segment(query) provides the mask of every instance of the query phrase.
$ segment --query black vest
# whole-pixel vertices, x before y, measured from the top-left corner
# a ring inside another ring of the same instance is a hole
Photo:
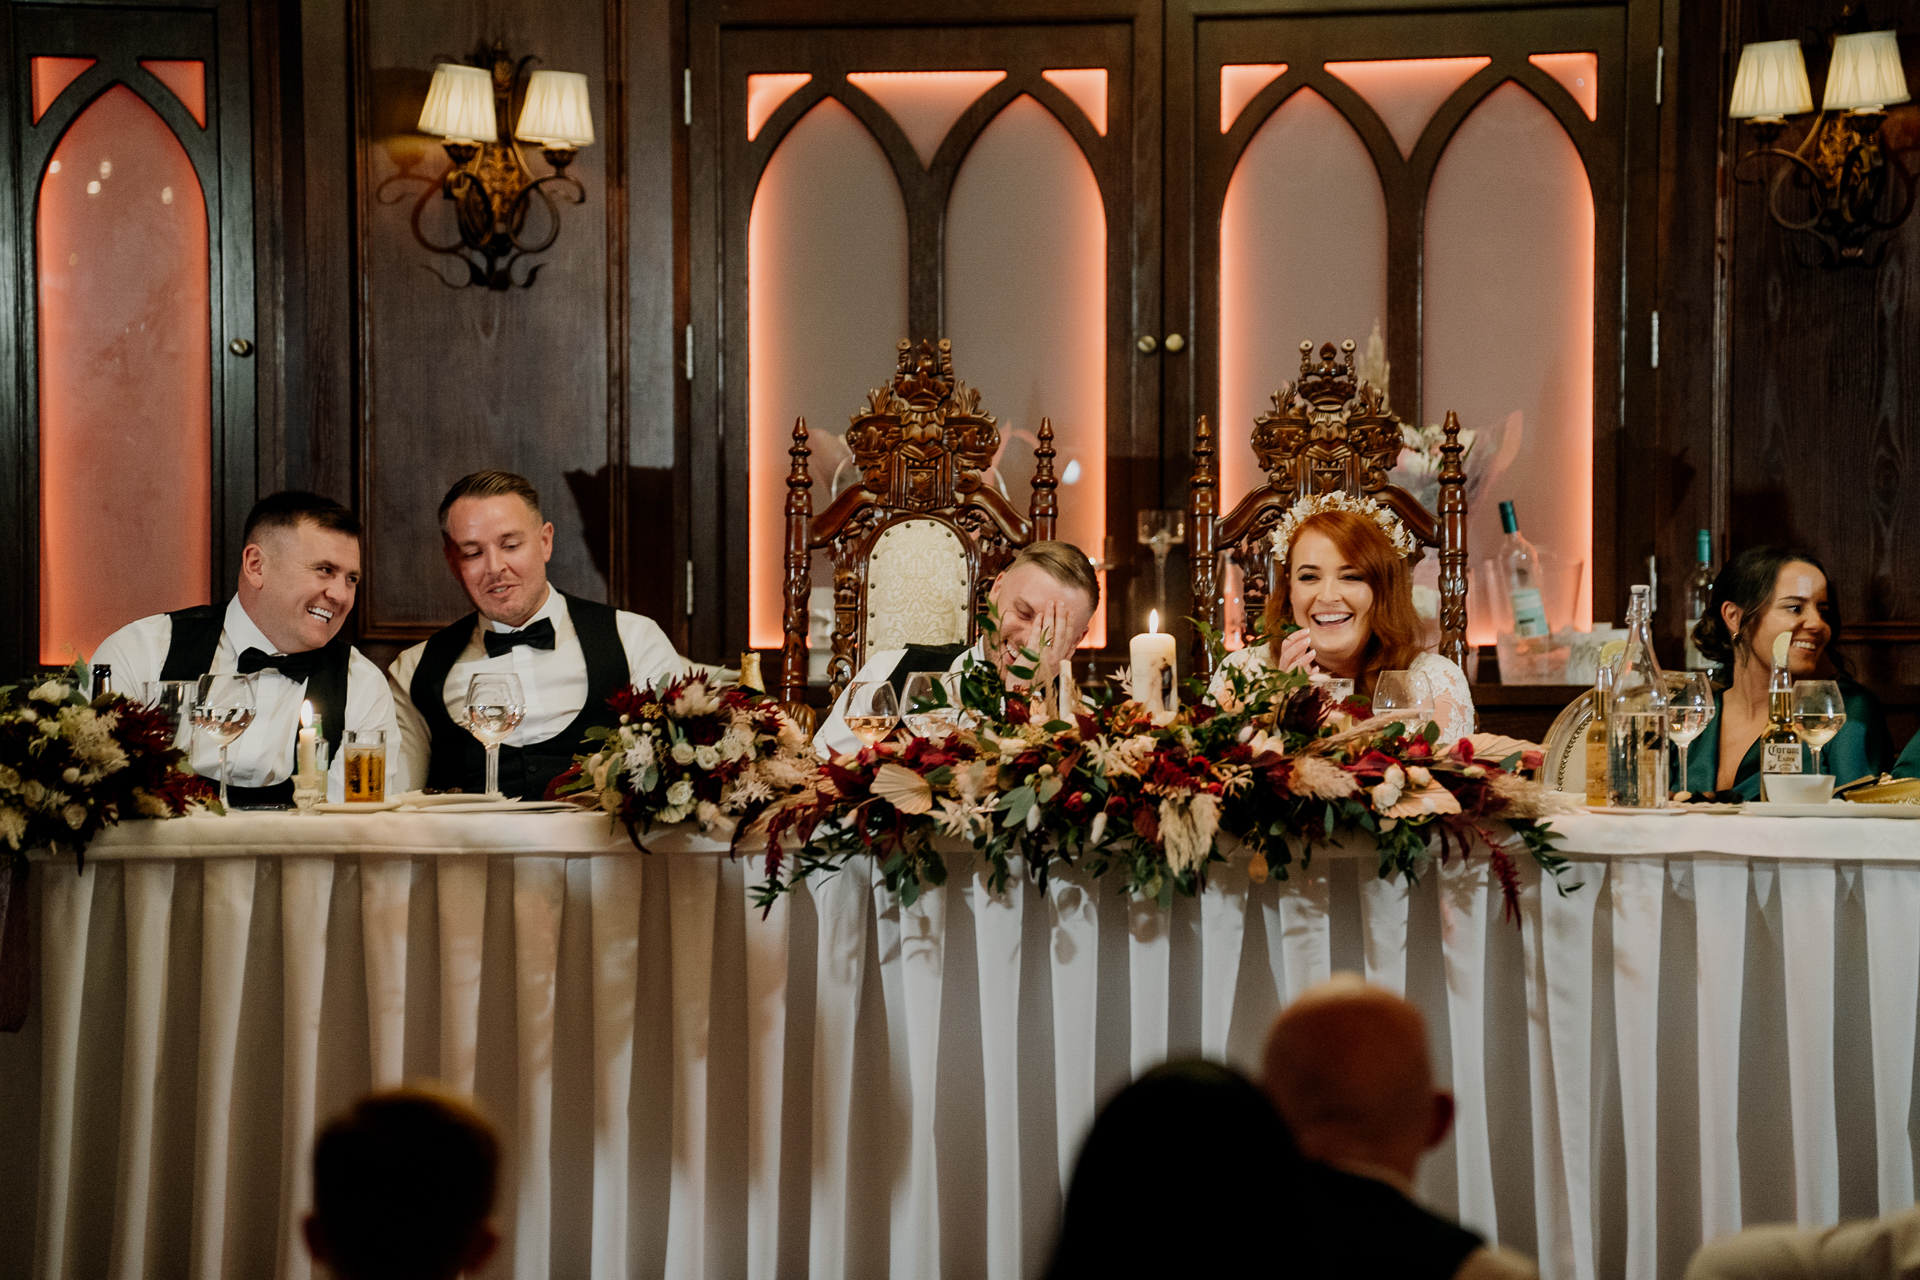
[[[608,698],[631,681],[630,664],[617,629],[616,612],[613,607],[563,594],[583,652],[588,678],[587,700],[573,722],[552,738],[521,748],[503,745],[499,751],[499,781],[502,794],[534,800],[543,798],[548,785],[571,765],[574,756],[583,750],[586,731],[594,726],[614,727],[618,718],[607,705]],[[445,685],[451,670],[473,638],[478,615],[473,613],[431,636],[411,680],[408,693],[431,733],[431,756],[425,785],[432,789],[483,792],[485,784],[485,753],[482,745],[447,713]]]
[[[224,627],[225,605],[205,605],[169,613],[172,624],[170,645],[159,680],[195,680],[209,673]],[[312,702],[330,755],[334,754],[345,723],[351,650],[345,641],[337,637],[323,649],[321,661],[307,682],[305,697]],[[267,787],[230,786],[229,799],[235,807],[291,805],[293,786],[291,777]]]
[[[953,664],[970,646],[963,642],[945,645],[925,645],[909,644],[904,655],[887,680],[893,687],[897,698],[904,699],[906,682],[913,673],[920,672],[946,673]]]

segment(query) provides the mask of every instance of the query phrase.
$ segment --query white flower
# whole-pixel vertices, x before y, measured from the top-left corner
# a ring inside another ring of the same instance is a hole
[[[713,770],[720,762],[720,752],[714,745],[702,745],[694,749],[693,753],[695,762],[703,770]]]
[[[643,735],[635,738],[624,753],[624,765],[628,775],[637,776],[656,763],[655,743],[652,737]]]
[[[1388,768],[1381,783],[1372,788],[1370,794],[1375,810],[1383,814],[1390,810],[1399,800],[1407,782],[1406,772],[1397,763]]]
[[[696,818],[703,831],[711,832],[717,827],[725,827],[731,829],[733,823],[723,815],[718,805],[708,801],[701,801],[695,807]]]
[[[70,766],[62,772],[63,781],[71,784],[80,782],[80,772],[78,768]]]
[[[1104,835],[1108,819],[1107,813],[1103,810],[1096,814],[1090,826],[1088,836],[1088,843],[1095,846],[1099,844]]]
[[[4,838],[9,846],[17,850],[20,846],[26,832],[27,820],[25,813],[15,807],[0,808],[0,838]]]
[[[736,812],[743,811],[752,805],[769,801],[774,797],[772,787],[762,778],[751,774],[738,779],[729,790],[726,799],[726,807]]]
[[[709,714],[719,707],[719,698],[702,680],[689,683],[671,702],[668,708],[669,714],[676,718],[691,718]]]
[[[1406,776],[1415,788],[1427,788],[1432,782],[1432,776],[1430,771],[1424,767],[1409,764],[1406,769]]]
[[[48,680],[32,688],[28,695],[29,700],[57,705],[65,702],[72,692],[71,686],[61,680]]]
[[[661,811],[658,815],[658,819],[663,823],[670,824],[678,823],[685,820],[690,810],[690,806],[681,805],[670,807]]]
[[[673,761],[683,766],[693,763],[695,756],[695,750],[691,743],[682,741],[675,744],[671,751]]]
[[[41,808],[48,794],[44,785],[37,780],[29,779],[21,789],[22,796],[29,808]]]
[[[164,799],[142,788],[137,788],[133,793],[139,813],[145,818],[162,819],[172,816],[170,808]]]
[[[940,797],[936,802],[934,818],[937,830],[942,834],[957,838],[971,838],[975,833],[987,831],[991,821],[989,808],[969,800]]]
[[[88,816],[86,808],[78,803],[67,803],[62,810],[62,816],[70,828],[77,830],[85,824]]]
[[[690,781],[683,778],[670,785],[666,794],[666,798],[669,805],[678,808],[689,805],[693,796],[693,789]]]
[[[0,764],[0,790],[12,791],[18,790],[21,784],[21,779],[19,773],[11,767]]]
[[[720,757],[730,762],[738,759],[750,753],[752,745],[751,735],[748,730],[737,724],[727,730],[717,745]]]

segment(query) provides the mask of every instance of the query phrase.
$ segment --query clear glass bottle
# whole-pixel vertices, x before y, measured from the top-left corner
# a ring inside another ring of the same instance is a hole
[[[1627,641],[1615,669],[1610,703],[1609,802],[1615,807],[1664,808],[1668,800],[1667,699],[1664,679],[1653,648],[1650,624],[1650,586],[1634,585],[1629,612]]]
[[[1592,717],[1586,733],[1586,800],[1589,805],[1604,806],[1609,803],[1610,781],[1610,744],[1609,723],[1613,670],[1610,662],[1604,654],[1597,668]]]
[[[1716,666],[1700,652],[1694,638],[1695,628],[1710,609],[1714,581],[1712,533],[1708,530],[1700,529],[1696,539],[1697,564],[1686,585],[1685,665],[1688,671],[1710,671]]]
[[[1519,531],[1513,501],[1502,501],[1499,508],[1505,538],[1500,553],[1500,564],[1513,617],[1515,638],[1522,642],[1547,637],[1550,629],[1544,604],[1538,554],[1532,543]],[[1521,644],[1522,653],[1529,651],[1529,645]]]

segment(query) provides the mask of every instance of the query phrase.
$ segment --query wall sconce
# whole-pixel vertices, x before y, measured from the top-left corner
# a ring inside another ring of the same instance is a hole
[[[1751,122],[1761,145],[1739,158],[1735,167],[1764,156],[1781,161],[1768,181],[1767,212],[1783,229],[1809,234],[1820,246],[1819,264],[1829,269],[1848,265],[1877,266],[1885,253],[1885,241],[1869,242],[1903,223],[1914,203],[1914,179],[1897,159],[1889,161],[1878,136],[1888,105],[1909,101],[1895,30],[1837,33],[1820,112],[1798,148],[1791,151],[1774,145],[1790,116],[1811,112],[1812,98],[1799,40],[1750,43],[1743,48],[1731,97],[1729,117]],[[1794,217],[1783,208],[1782,193],[1789,188],[1805,193],[1807,216]],[[1891,176],[1898,186],[1897,205],[1888,217],[1879,216]],[[1803,265],[1813,265],[1812,259],[1797,253]],[[1865,26],[1863,14],[1851,20]]]
[[[482,286],[495,291],[531,286],[542,264],[531,265],[522,281],[512,278],[515,260],[550,248],[558,234],[561,214],[548,187],[570,188],[575,205],[585,202],[585,188],[566,171],[580,148],[594,143],[586,77],[580,73],[528,69],[532,55],[513,62],[504,44],[496,42],[476,66],[444,62],[437,64],[418,123],[421,132],[440,136],[453,166],[440,182],[443,198],[455,204],[460,240],[457,244],[434,244],[420,231],[420,205],[414,213],[415,236],[431,251],[459,258],[468,268],[468,281],[450,287]],[[545,236],[531,243],[521,239],[534,200],[546,206]],[[554,173],[535,179],[519,143],[536,142]],[[517,127],[506,136],[516,95],[522,103]]]

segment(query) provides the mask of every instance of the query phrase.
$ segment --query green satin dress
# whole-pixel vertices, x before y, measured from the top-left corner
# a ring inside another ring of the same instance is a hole
[[[1868,776],[1877,776],[1894,756],[1883,709],[1877,697],[1859,683],[1843,677],[1837,679],[1846,705],[1847,722],[1822,752],[1822,772],[1835,776],[1837,786]],[[1715,691],[1716,715],[1703,734],[1691,744],[1686,789],[1698,797],[1715,790],[1719,770],[1720,714],[1723,708],[1724,691]],[[1732,789],[1747,801],[1759,799],[1760,744],[1757,738],[1742,760]],[[1916,776],[1920,776],[1920,747],[1910,744],[1903,760],[1911,757]],[[1803,749],[1804,768],[1811,769],[1811,753]]]
[[[1896,778],[1920,778],[1920,732],[1916,734],[1906,745],[1890,771]]]

